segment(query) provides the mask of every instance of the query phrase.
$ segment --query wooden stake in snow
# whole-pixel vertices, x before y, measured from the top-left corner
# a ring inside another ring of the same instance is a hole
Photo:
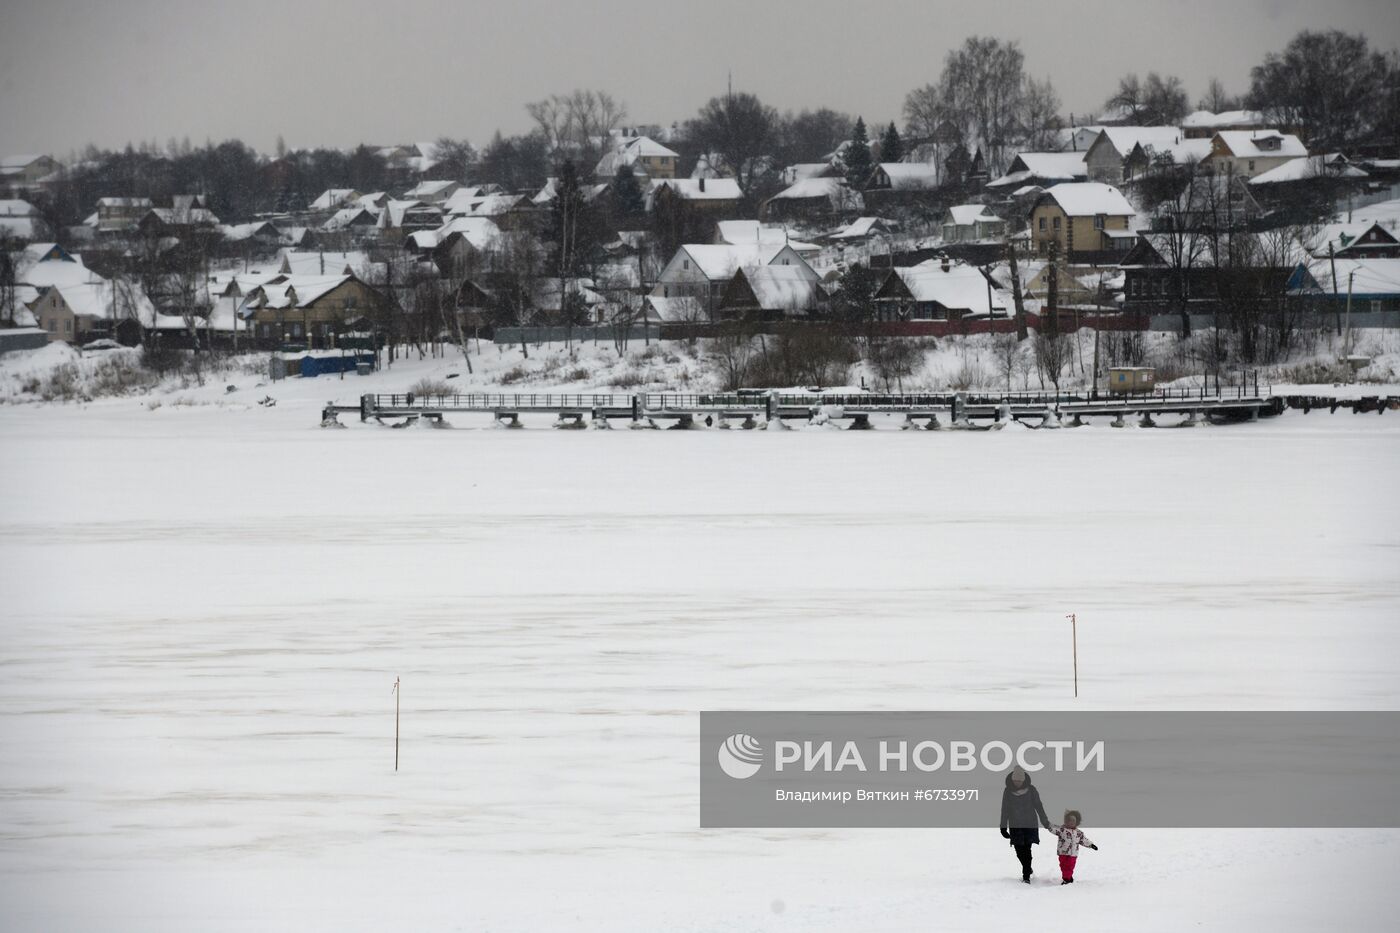
[[[1077,672],[1077,621],[1076,614],[1072,614],[1065,616],[1071,620],[1072,626],[1072,649],[1074,680],[1074,695],[1076,699],[1078,695]]]
[[[395,770],[397,773],[399,762],[399,736],[400,732],[399,728],[400,716],[400,679],[396,675],[396,680],[392,692],[395,697],[396,704],[395,715]]]

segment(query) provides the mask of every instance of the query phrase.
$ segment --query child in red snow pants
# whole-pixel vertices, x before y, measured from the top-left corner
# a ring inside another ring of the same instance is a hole
[[[1063,854],[1058,856],[1061,873],[1063,881],[1072,881],[1076,862],[1077,862],[1077,856]]]

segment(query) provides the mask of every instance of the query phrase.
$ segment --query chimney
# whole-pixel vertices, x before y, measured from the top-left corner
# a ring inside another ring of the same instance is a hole
[[[698,179],[699,183],[699,190],[701,193],[705,192],[705,178],[703,175]]]
[[[940,254],[941,262],[941,268],[944,273],[950,272],[950,261],[948,256],[945,252]]]

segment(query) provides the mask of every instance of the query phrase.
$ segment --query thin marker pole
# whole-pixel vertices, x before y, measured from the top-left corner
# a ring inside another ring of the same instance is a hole
[[[391,692],[394,694],[396,703],[395,716],[395,753],[394,768],[397,773],[399,767],[400,703],[401,694],[399,689],[400,685],[400,679],[396,675],[396,680],[393,688]]]
[[[1078,698],[1077,658],[1077,621],[1076,614],[1071,613],[1066,617],[1071,620],[1072,626],[1072,650],[1074,681],[1074,697]]]

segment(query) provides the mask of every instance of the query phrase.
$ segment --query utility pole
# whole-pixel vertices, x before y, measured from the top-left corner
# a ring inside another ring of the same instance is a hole
[[[1076,614],[1072,613],[1067,616],[1071,621],[1072,625],[1072,647],[1074,690],[1074,697],[1078,698],[1077,659],[1077,619]]]

